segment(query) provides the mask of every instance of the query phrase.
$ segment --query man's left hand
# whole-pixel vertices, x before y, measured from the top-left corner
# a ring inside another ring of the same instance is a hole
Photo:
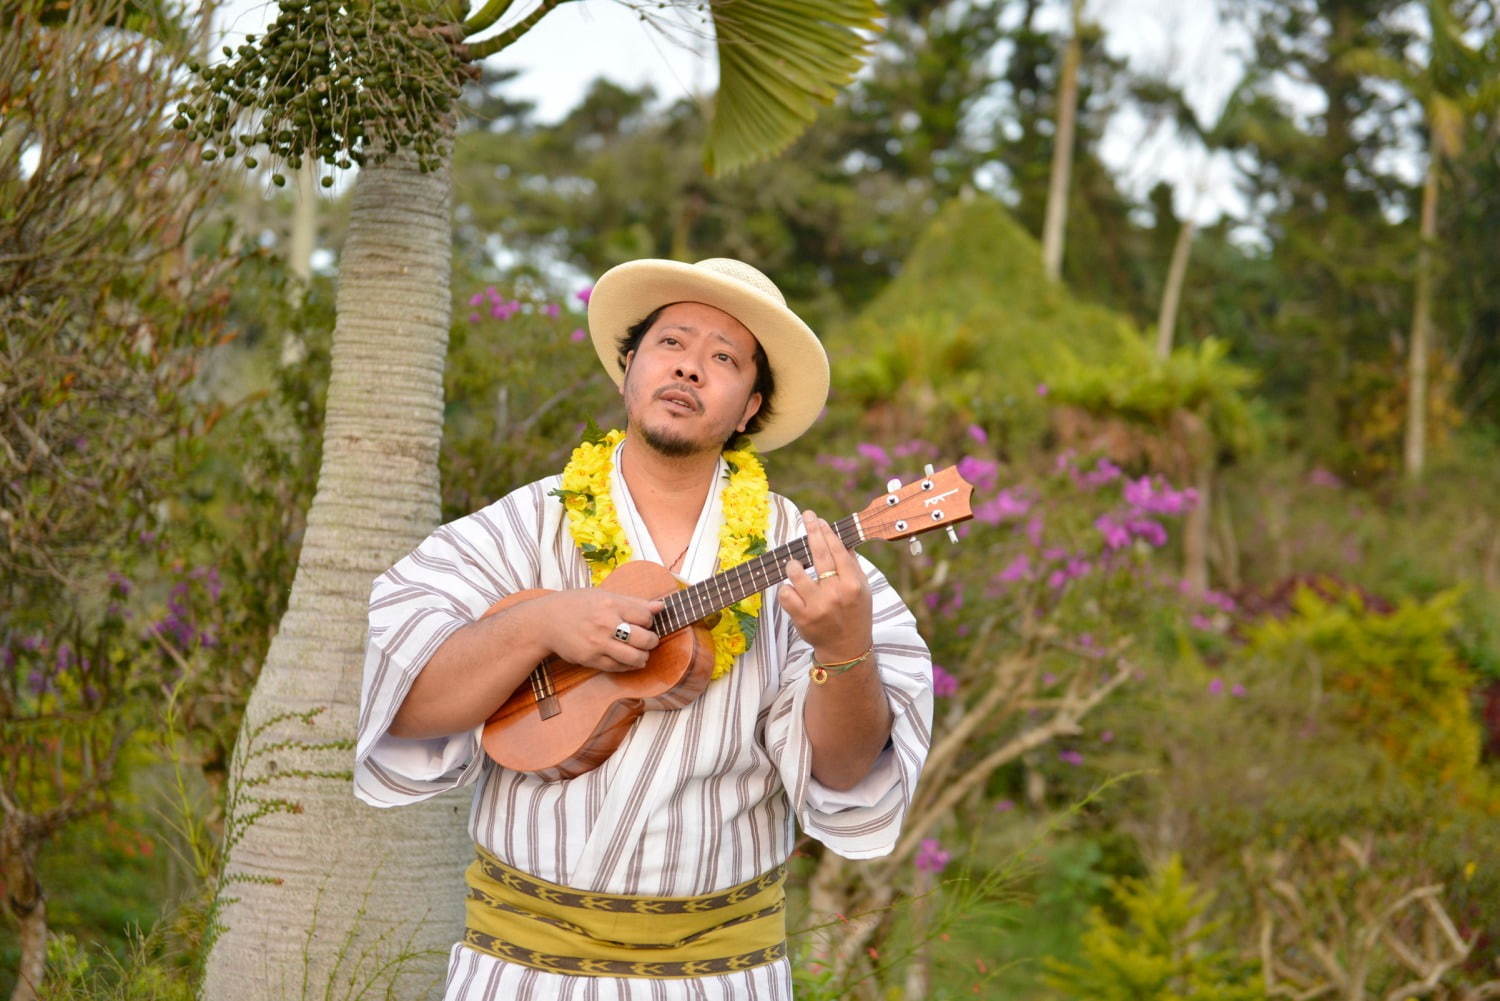
[[[815,660],[825,663],[834,663],[859,657],[870,648],[872,633],[872,601],[866,576],[852,552],[842,544],[828,522],[805,510],[803,517],[816,576],[809,577],[801,563],[793,558],[786,565],[787,583],[778,590],[779,601],[803,637],[813,648]]]

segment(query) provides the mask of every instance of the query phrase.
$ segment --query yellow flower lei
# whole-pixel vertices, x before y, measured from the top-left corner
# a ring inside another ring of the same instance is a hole
[[[598,585],[610,572],[631,559],[631,551],[611,495],[610,484],[613,450],[626,434],[618,429],[602,434],[590,433],[574,450],[562,474],[561,488],[553,492],[564,504],[570,532],[590,568],[592,584]],[[726,449],[723,454],[731,474],[720,498],[725,518],[719,534],[718,565],[721,572],[765,552],[770,509],[768,481],[752,445],[742,449]],[[711,677],[716,679],[729,672],[735,658],[746,651],[755,638],[762,601],[758,592],[736,603],[720,615],[712,631],[716,657]]]

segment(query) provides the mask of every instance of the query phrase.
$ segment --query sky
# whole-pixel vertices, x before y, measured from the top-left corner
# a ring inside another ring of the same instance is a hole
[[[521,39],[488,61],[495,67],[521,71],[507,93],[535,101],[540,119],[556,120],[576,104],[592,80],[601,75],[627,86],[651,83],[664,102],[709,91],[717,84],[711,46],[706,38],[681,29],[669,37],[643,23],[635,9],[621,0],[562,3]],[[1213,4],[1204,0],[1086,0],[1086,15],[1102,24],[1107,48],[1137,69],[1167,75],[1184,88],[1201,119],[1215,119],[1243,62],[1244,39],[1217,19]],[[1243,216],[1244,207],[1233,182],[1233,170],[1223,156],[1210,158],[1161,128],[1153,129],[1128,109],[1113,117],[1099,152],[1126,190],[1140,197],[1160,179],[1174,184],[1178,215],[1190,214],[1201,224],[1209,224],[1226,212]],[[261,31],[276,10],[268,0],[229,0],[221,15],[222,44],[238,45],[237,36]],[[1053,0],[1038,14],[1043,28],[1058,28],[1066,18],[1066,2]],[[501,31],[534,9],[537,0],[521,0],[494,31]]]

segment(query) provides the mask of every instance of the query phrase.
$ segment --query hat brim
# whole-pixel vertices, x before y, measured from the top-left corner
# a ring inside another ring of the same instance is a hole
[[[756,338],[766,355],[775,379],[774,412],[751,438],[759,451],[771,451],[800,437],[818,418],[826,403],[829,386],[829,366],[826,353],[813,331],[784,304],[738,280],[698,266],[666,260],[638,260],[615,266],[598,279],[589,297],[588,320],[593,346],[605,370],[619,387],[625,376],[619,358],[618,344],[631,327],[662,306],[678,302],[698,302],[718,308],[741,322]]]

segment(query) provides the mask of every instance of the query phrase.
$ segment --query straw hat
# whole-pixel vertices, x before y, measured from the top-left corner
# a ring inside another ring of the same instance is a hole
[[[786,306],[785,298],[770,279],[754,267],[734,259],[712,258],[691,264],[647,258],[618,265],[599,278],[589,298],[588,317],[592,342],[603,366],[618,387],[624,380],[617,346],[630,328],[660,307],[679,302],[697,302],[718,308],[741,322],[757,340],[767,356],[776,383],[772,413],[752,439],[759,451],[769,451],[789,443],[806,431],[822,412],[829,391],[829,367],[826,353],[813,331]]]

